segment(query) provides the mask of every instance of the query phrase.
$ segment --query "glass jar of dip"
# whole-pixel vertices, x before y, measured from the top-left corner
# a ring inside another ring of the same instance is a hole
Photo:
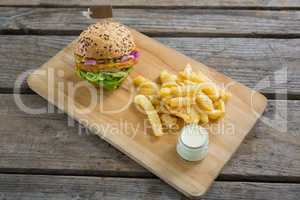
[[[208,146],[209,142],[208,133],[206,129],[196,124],[191,124],[187,125],[182,128],[180,136],[179,136],[176,149],[178,154],[184,159],[188,161],[198,161],[203,159],[206,155],[208,151]]]

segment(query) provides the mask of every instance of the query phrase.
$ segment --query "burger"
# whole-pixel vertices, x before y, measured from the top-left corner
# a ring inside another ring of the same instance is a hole
[[[136,48],[132,34],[124,25],[110,20],[105,20],[98,23],[91,25],[81,33],[76,43],[74,53],[76,65],[76,74],[82,78],[97,86],[101,86],[108,90],[112,90],[117,89],[128,75],[132,68],[137,62],[139,54]]]

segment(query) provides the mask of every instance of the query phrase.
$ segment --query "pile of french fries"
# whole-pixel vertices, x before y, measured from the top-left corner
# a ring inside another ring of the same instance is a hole
[[[162,71],[160,75],[160,84],[158,84],[143,77],[144,76],[139,76],[134,79],[134,83],[138,90],[138,93],[134,99],[135,104],[142,108],[147,115],[153,130],[154,136],[162,136],[166,130],[166,129],[174,127],[180,123],[180,120],[187,124],[194,123],[203,125],[219,119],[223,117],[225,113],[225,104],[232,94],[219,87],[211,80],[201,72],[195,73],[188,64],[185,69],[176,75],[169,73],[166,71]]]

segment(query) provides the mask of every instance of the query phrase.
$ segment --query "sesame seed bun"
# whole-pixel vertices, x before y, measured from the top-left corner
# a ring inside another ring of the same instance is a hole
[[[104,20],[100,22],[89,26],[86,30],[81,33],[77,41],[75,48],[75,54],[76,54],[85,58],[89,58],[97,60],[102,59],[108,59],[117,58],[122,56],[127,55],[131,52],[136,48],[133,37],[129,30],[123,25],[113,21],[109,20]]]

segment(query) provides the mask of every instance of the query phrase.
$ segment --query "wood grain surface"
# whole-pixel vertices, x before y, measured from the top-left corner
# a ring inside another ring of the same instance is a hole
[[[0,94],[0,108],[1,112],[0,117],[1,136],[0,145],[0,172],[23,173],[45,173],[62,174],[93,175],[133,177],[150,177],[154,176],[105,142],[90,134],[77,124],[72,121],[68,120],[66,115],[58,112],[58,110],[53,110],[53,113],[39,114],[34,115],[25,113],[15,104],[13,95],[9,94]],[[300,101],[269,100],[268,105],[264,114],[263,118],[273,119],[285,110],[285,103],[287,103],[287,117],[283,116],[276,121],[279,127],[284,125],[287,120],[287,131],[281,130],[277,127],[273,127],[261,119],[252,130],[236,153],[224,168],[219,177],[221,179],[279,181],[297,181],[300,177],[300,162],[299,158],[300,150],[300,137],[299,133],[300,127],[298,120],[300,117]],[[47,108],[48,105],[46,101],[37,95],[21,95],[21,99],[24,104],[31,108]],[[5,126],[10,123],[15,126]]]
[[[234,156],[224,168],[204,199],[288,199],[299,200],[300,163],[299,116],[300,111],[299,46],[299,22],[300,2],[296,0],[170,0],[155,0],[151,1],[139,0],[111,0],[116,18],[121,21],[157,39],[163,43],[253,88],[260,82],[265,88],[261,90],[269,99],[267,108],[263,116],[276,121],[269,121],[263,118],[256,124]],[[0,199],[14,200],[19,199],[41,200],[50,199],[142,199],[185,199],[179,193],[157,179],[149,172],[105,142],[92,135],[78,134],[79,129],[83,131],[77,124],[69,126],[73,121],[55,109],[54,113],[34,115],[24,113],[15,105],[12,94],[14,81],[24,70],[36,68],[53,56],[92,21],[82,17],[81,13],[89,6],[104,4],[106,0],[0,0],[0,136]],[[30,107],[40,108],[47,105],[46,101],[36,95],[21,95],[21,99]],[[283,67],[287,67],[287,83],[274,84],[276,71],[280,82],[285,82]],[[32,94],[25,83],[20,91]],[[284,126],[287,121],[287,130],[280,130]],[[289,100],[271,100],[273,99],[291,99]],[[192,30],[188,24],[193,24]],[[270,81],[270,86],[265,87]]]
[[[58,176],[36,175],[32,176],[26,175],[0,174],[0,198],[8,200],[34,199],[39,200],[53,199],[58,200],[66,200],[83,199],[96,200],[100,199],[125,200],[138,200],[142,199],[151,200],[184,200],[184,197],[167,185],[156,179],[120,178],[83,177],[73,176]],[[300,184],[294,184],[270,183],[244,182],[215,181],[209,193],[204,196],[203,199],[212,200],[218,199],[223,200],[241,199],[246,200],[259,199],[263,199],[282,200],[296,200],[300,194]]]
[[[185,38],[157,37],[159,41],[207,65],[252,88],[257,88],[264,93],[271,94],[278,93],[278,94],[287,92],[291,98],[296,98],[300,92],[300,68],[298,67],[300,51],[300,39],[263,39],[241,38]],[[11,92],[16,78],[23,72],[30,69],[34,69],[38,67],[49,59],[68,43],[76,37],[72,36],[5,36],[1,35],[0,40],[1,45],[0,52],[1,71],[0,78],[0,89]],[[22,91],[28,91],[28,87],[25,82],[22,86]],[[275,83],[275,75],[277,81]]]
[[[278,9],[287,8],[299,8],[300,4],[298,0],[235,0],[189,0],[191,1],[183,0],[153,0],[149,1],[145,0],[125,0],[127,1],[119,0],[28,0],[24,1],[16,0],[0,0],[0,6],[46,6],[61,7],[66,6],[68,7],[91,6],[107,4],[110,4],[117,7],[163,7],[170,8],[175,6],[178,7],[195,7],[202,8],[200,7],[208,8],[206,7],[228,8],[226,7],[233,8],[231,7],[240,8],[280,8]]]
[[[276,11],[254,10],[229,10],[207,9],[203,10],[195,9],[114,9],[114,17],[123,23],[142,32],[153,35],[170,35],[175,36],[179,35],[192,36],[210,36],[266,37],[299,37],[300,31],[299,23],[300,19],[300,11]],[[78,34],[90,24],[95,22],[95,19],[88,19],[82,15],[84,8],[22,8],[0,7],[0,31],[3,33],[12,33],[16,32],[37,34]]]

